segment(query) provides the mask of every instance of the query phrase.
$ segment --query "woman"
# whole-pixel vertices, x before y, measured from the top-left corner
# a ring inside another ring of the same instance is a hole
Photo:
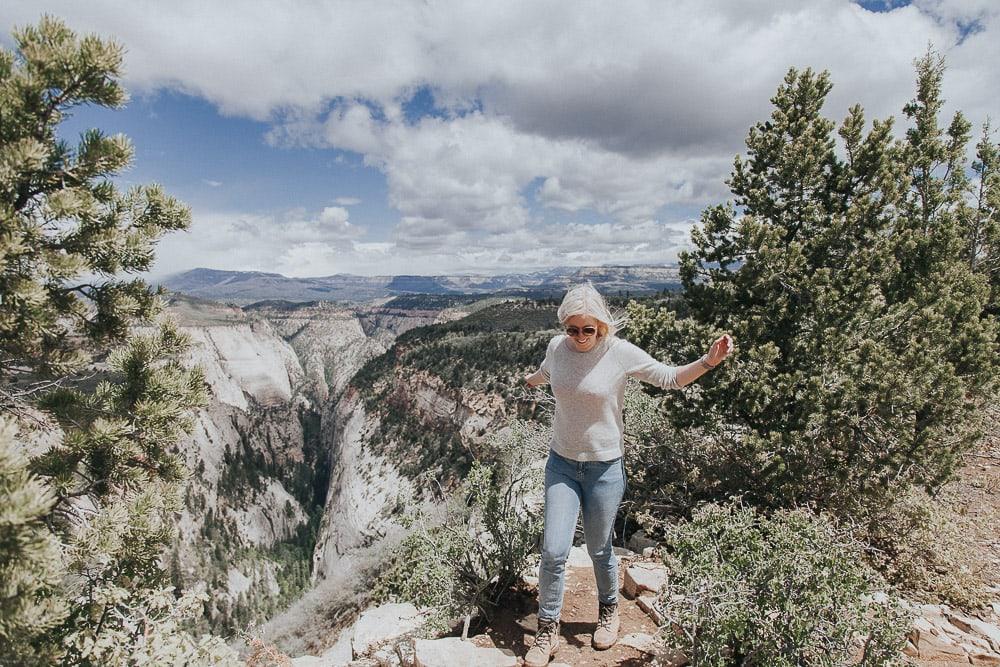
[[[623,321],[612,316],[601,294],[589,283],[570,288],[558,310],[558,317],[566,332],[551,339],[539,370],[523,379],[530,388],[546,382],[550,383],[555,399],[551,448],[545,471],[544,531],[539,577],[538,632],[523,664],[530,666],[545,666],[559,647],[559,619],[563,597],[565,565],[573,540],[578,513],[582,507],[585,539],[594,567],[599,599],[598,621],[591,643],[596,650],[609,649],[617,640],[619,628],[618,605],[618,563],[612,549],[613,525],[625,488],[622,407],[626,377],[634,377],[663,388],[681,388],[721,363],[731,353],[733,342],[727,333],[713,343],[708,353],[693,363],[678,367],[665,365],[634,345],[615,336]]]

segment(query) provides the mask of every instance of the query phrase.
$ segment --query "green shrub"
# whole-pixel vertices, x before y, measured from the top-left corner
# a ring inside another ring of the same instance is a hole
[[[707,505],[695,512],[692,520],[679,522],[668,532],[666,562],[671,575],[661,599],[668,620],[667,641],[684,651],[694,665],[756,665],[774,667],[801,665],[843,665],[856,658],[866,665],[890,664],[896,659],[905,633],[904,615],[898,606],[873,602],[869,596],[881,582],[862,560],[860,546],[831,522],[804,509],[780,511],[768,518],[750,507],[736,502],[725,505]]]
[[[530,465],[541,458],[548,433],[535,423],[514,422],[506,433],[493,439],[496,460],[492,463],[476,462],[458,490],[446,500],[443,516],[434,521],[425,515],[407,518],[404,523],[412,530],[390,557],[374,587],[373,598],[378,603],[390,600],[405,601],[434,610],[427,625],[430,631],[443,630],[457,618],[482,611],[488,613],[519,578],[541,534],[541,515],[527,500],[540,493],[541,469]]]
[[[624,405],[625,441],[625,463],[628,482],[622,507],[629,521],[636,520],[650,536],[662,536],[666,526],[679,516],[687,516],[700,502],[717,500],[726,497],[718,482],[723,476],[716,471],[716,466],[725,465],[725,459],[700,428],[676,429],[661,412],[659,400],[641,390],[637,382],[631,381],[626,386]]]

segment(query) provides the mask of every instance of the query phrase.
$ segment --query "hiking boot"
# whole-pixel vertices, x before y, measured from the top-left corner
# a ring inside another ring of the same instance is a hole
[[[607,604],[599,603],[599,616],[592,640],[592,645],[595,650],[605,650],[610,648],[617,642],[620,626],[620,621],[618,603]]]
[[[535,640],[533,645],[524,658],[524,667],[545,667],[558,650],[559,644],[559,620],[549,621],[539,619]]]

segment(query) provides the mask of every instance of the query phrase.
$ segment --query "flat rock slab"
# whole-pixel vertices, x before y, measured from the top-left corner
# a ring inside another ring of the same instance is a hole
[[[964,632],[971,634],[980,635],[988,641],[994,651],[1000,651],[1000,627],[986,622],[980,619],[966,616],[955,613],[948,613],[946,615],[951,624],[959,628]]]
[[[652,562],[638,562],[629,566],[625,571],[622,591],[627,598],[634,599],[646,592],[657,594],[667,582],[667,569],[663,564]]]
[[[651,635],[643,633],[630,633],[619,638],[619,643],[625,646],[631,647],[648,654],[657,654],[660,648],[656,639]]]
[[[975,666],[992,667],[1000,667],[1000,656],[992,653],[988,653],[973,652],[969,656],[970,663]]]
[[[665,615],[656,595],[647,592],[635,599],[637,606],[648,615],[653,622],[658,626],[663,626],[665,623]]]
[[[435,640],[426,640],[422,639],[415,642],[415,656],[414,667],[515,667],[518,663],[517,658],[496,648],[488,648],[480,647],[456,637],[449,637]]]
[[[351,640],[351,645],[354,658],[358,658],[369,652],[371,648],[386,641],[399,637],[418,628],[424,620],[424,614],[412,604],[387,604],[366,611],[362,614],[354,625]]]
[[[321,654],[321,659],[327,661],[324,665],[342,665],[350,662],[353,658],[352,639],[352,634],[350,628],[342,633],[335,644]]]

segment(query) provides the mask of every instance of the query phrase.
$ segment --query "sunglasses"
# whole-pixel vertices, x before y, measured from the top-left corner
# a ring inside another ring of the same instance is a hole
[[[598,329],[594,326],[585,326],[581,328],[574,326],[567,326],[565,329],[566,334],[572,337],[577,337],[581,332],[588,337],[595,335]]]

